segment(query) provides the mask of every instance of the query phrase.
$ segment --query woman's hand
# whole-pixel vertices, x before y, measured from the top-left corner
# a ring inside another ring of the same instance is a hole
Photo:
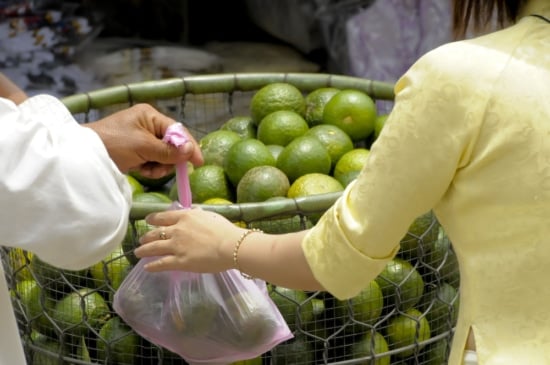
[[[149,263],[145,266],[146,270],[153,272],[171,270],[180,270],[196,272],[219,272],[234,268],[233,255],[234,245],[245,230],[237,226],[222,216],[213,212],[196,208],[192,209],[173,210],[147,215],[146,222],[157,227],[141,237],[140,241],[142,245],[134,251],[138,258],[157,256],[162,256],[157,260]]]
[[[88,123],[82,125],[92,129],[100,136],[111,158],[123,173],[133,170],[138,171],[142,176],[150,178],[159,178],[171,172],[175,164],[183,163],[189,161],[196,166],[203,164],[203,158],[198,144],[187,131],[190,141],[178,148],[162,141],[167,128],[176,121],[161,113],[148,104],[138,104],[110,115],[96,122]]]

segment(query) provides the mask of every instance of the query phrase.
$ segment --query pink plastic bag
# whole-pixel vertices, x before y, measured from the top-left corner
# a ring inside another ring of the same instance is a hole
[[[125,279],[115,294],[113,303],[114,309],[120,317],[142,337],[179,355],[191,364],[226,364],[237,361],[256,357],[268,351],[278,344],[292,338],[292,333],[278,309],[269,296],[265,282],[261,280],[248,280],[242,277],[238,271],[234,270],[213,274],[202,274],[179,271],[171,271],[156,273],[145,272],[143,265],[157,258],[146,258],[140,260]],[[181,205],[173,205],[174,209],[190,207],[190,193],[187,172],[182,166],[178,166],[176,175]],[[167,136],[181,134],[185,137],[182,127],[180,131],[167,131]],[[185,143],[185,138],[176,140]]]
[[[243,279],[237,271],[231,270],[216,274],[200,274],[185,272],[172,272],[150,273],[143,270],[143,265],[150,259],[141,259],[114,295],[114,308],[121,318],[140,335],[150,341],[180,355],[188,362],[194,364],[222,364],[256,357],[268,351],[278,344],[292,337],[290,330],[274,303],[269,298],[265,283],[261,281]]]

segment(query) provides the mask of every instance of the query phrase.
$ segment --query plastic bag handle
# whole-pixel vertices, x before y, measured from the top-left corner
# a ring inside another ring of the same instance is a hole
[[[189,180],[187,162],[176,165],[176,182],[178,190],[179,202],[183,208],[191,208],[192,198]],[[182,125],[179,123],[174,123],[168,127],[163,138],[164,141],[178,147],[182,146],[190,140]]]

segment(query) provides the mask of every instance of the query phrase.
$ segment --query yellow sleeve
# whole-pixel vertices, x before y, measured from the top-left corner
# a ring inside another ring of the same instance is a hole
[[[318,223],[303,240],[302,248],[315,277],[329,292],[341,299],[354,296],[382,271],[386,264],[398,252],[400,241],[415,218],[435,207],[451,184],[456,170],[467,163],[472,147],[475,142],[488,93],[482,90],[476,90],[476,75],[467,75],[468,66],[464,65],[464,74],[453,60],[453,47],[440,49],[425,56],[414,65],[397,83],[395,105],[379,138],[373,145],[367,162],[354,184],[349,185],[341,197],[324,215]]]

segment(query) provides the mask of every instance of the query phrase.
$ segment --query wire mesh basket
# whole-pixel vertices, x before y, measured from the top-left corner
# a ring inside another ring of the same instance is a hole
[[[458,310],[459,275],[457,262],[450,242],[432,213],[428,212],[415,220],[406,236],[402,238],[399,254],[374,281],[365,284],[365,290],[351,300],[341,301],[324,292],[300,291],[269,285],[270,293],[295,336],[246,364],[413,364],[440,365],[446,362]],[[128,234],[118,250],[93,267],[76,272],[53,268],[30,253],[15,249],[2,248],[2,258],[29,363],[41,365],[58,364],[186,364],[185,360],[139,336],[125,324],[112,309],[113,295],[123,279],[137,261],[132,252],[143,229],[143,219],[148,213],[168,209],[171,203],[135,202],[131,210]],[[217,129],[232,116],[248,114],[251,97],[262,86],[276,82],[291,83],[306,93],[322,87],[362,90],[376,100],[393,100],[393,85],[354,77],[323,74],[271,74],[229,74],[192,76],[122,85],[71,96],[63,100],[74,115],[84,123],[138,102],[149,103],[184,124],[198,139]],[[280,229],[283,220],[287,232],[306,228],[310,216],[326,211],[341,193],[330,193],[292,199],[288,198],[264,202],[221,205],[202,205],[204,209],[216,211],[231,220],[251,227],[260,225],[265,231]],[[360,145],[369,147],[369,141],[362,141]]]

